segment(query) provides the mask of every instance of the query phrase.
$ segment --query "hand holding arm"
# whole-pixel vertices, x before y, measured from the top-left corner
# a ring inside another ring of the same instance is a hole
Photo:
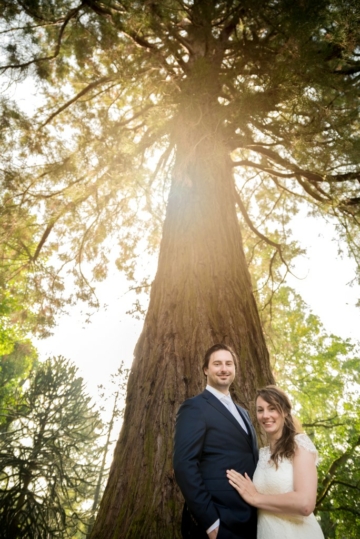
[[[259,494],[250,478],[246,472],[244,476],[234,470],[227,470],[227,476],[231,485],[233,486],[244,500],[251,505],[257,507],[257,499]]]
[[[306,516],[310,514],[314,509],[316,501],[317,479],[317,474],[315,462],[315,455],[302,447],[297,447],[293,461],[294,490],[290,492],[278,494],[262,494],[258,492],[249,478],[240,474],[232,470],[227,473],[230,483],[248,503],[258,508],[275,513],[281,513],[294,514]]]

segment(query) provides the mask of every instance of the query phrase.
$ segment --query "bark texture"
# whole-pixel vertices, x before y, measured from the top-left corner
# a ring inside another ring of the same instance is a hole
[[[174,128],[177,153],[162,240],[157,273],[152,287],[149,307],[142,332],[135,350],[135,356],[129,381],[124,423],[116,449],[108,483],[91,539],[171,539],[180,537],[180,519],[183,500],[174,480],[172,465],[172,445],[175,416],[179,406],[185,399],[202,391],[206,382],[201,367],[204,353],[208,347],[218,342],[225,342],[234,347],[241,361],[234,389],[236,400],[248,408],[256,388],[273,381],[269,361],[243,250],[241,234],[236,213],[234,187],[229,152],[212,119],[215,115],[198,101],[196,106],[184,107]]]

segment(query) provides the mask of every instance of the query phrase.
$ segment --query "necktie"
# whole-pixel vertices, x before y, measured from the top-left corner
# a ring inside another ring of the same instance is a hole
[[[227,407],[230,412],[235,418],[246,433],[248,433],[248,431],[244,421],[237,409],[233,401],[232,400],[230,395],[225,396],[225,395],[221,398],[221,402]]]

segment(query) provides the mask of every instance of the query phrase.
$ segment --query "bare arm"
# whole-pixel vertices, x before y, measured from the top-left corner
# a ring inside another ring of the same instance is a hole
[[[315,455],[302,447],[297,447],[293,462],[294,491],[280,494],[262,494],[258,492],[249,477],[245,473],[245,477],[233,470],[229,470],[227,474],[230,484],[237,490],[244,500],[255,507],[275,513],[281,513],[296,514],[306,516],[310,514],[314,509],[316,500],[317,480],[317,474],[315,462]]]

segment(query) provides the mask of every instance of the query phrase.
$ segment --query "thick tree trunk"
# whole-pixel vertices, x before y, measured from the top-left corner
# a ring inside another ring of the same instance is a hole
[[[273,381],[266,348],[245,259],[235,205],[234,186],[228,151],[212,122],[212,114],[205,115],[204,109],[184,111],[174,131],[177,155],[164,226],[157,273],[152,287],[150,302],[142,333],[136,346],[134,362],[129,380],[124,423],[116,449],[109,479],[91,539],[171,539],[180,537],[180,517],[183,500],[175,483],[172,467],[172,445],[175,416],[181,401],[203,390],[205,382],[201,367],[205,350],[214,343],[225,342],[233,346],[240,358],[240,366],[235,387],[236,399],[247,407],[252,399],[256,388]]]

